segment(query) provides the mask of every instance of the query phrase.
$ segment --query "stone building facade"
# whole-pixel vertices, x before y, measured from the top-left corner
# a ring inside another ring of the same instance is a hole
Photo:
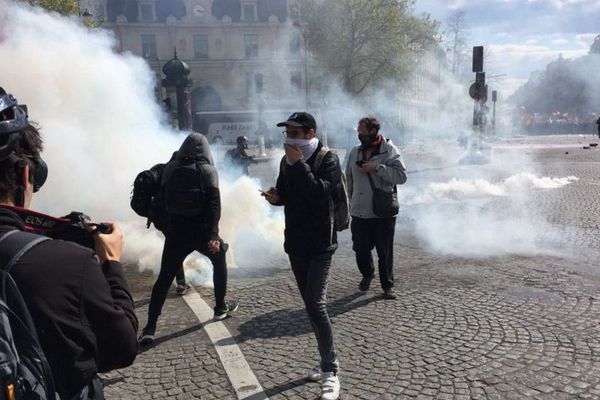
[[[163,65],[173,57],[175,48],[178,58],[188,64],[191,71],[189,77],[193,83],[189,89],[194,128],[206,132],[211,122],[255,119],[259,109],[266,124],[280,118],[291,110],[296,110],[304,106],[305,82],[304,45],[300,30],[293,25],[289,17],[290,7],[287,0],[90,0],[89,5],[97,17],[104,17],[105,22],[101,27],[114,31],[121,52],[129,52],[145,58],[156,75],[157,87],[157,97],[165,98],[167,91],[161,85]]]

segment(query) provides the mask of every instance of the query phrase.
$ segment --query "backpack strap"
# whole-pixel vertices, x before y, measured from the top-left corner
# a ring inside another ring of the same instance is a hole
[[[50,239],[50,238],[15,229],[6,233],[0,237],[0,269],[10,273],[12,268],[25,253],[38,244],[42,242]]]
[[[314,172],[315,172],[319,169],[326,154],[330,151],[326,146],[322,146],[318,153],[317,153],[313,167]]]

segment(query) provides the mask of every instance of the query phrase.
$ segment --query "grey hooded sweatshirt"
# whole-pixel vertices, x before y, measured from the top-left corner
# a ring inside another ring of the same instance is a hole
[[[194,162],[201,171],[204,177],[203,185],[205,190],[205,212],[196,217],[170,216],[169,226],[166,233],[170,235],[177,235],[202,234],[206,239],[215,240],[219,239],[219,230],[218,226],[221,214],[221,209],[220,194],[217,170],[215,168],[208,141],[204,135],[193,132],[188,135],[177,152],[174,157],[166,166],[163,175],[163,182],[166,182],[171,175],[178,164],[186,164]]]
[[[367,173],[363,172],[356,162],[362,158],[363,147],[360,145],[353,148],[350,154],[346,168],[347,189],[350,202],[350,216],[368,219],[373,218],[381,218],[374,214],[372,206],[373,198],[373,192]],[[377,166],[377,171],[371,174],[375,187],[389,192],[393,192],[393,186],[399,184],[404,184],[407,179],[406,169],[398,149],[392,143],[384,138],[380,145],[379,151],[374,154],[369,161],[374,162]]]

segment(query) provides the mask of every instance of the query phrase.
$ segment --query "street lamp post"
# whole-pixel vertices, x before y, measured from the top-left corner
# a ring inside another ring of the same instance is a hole
[[[175,88],[176,94],[176,101],[178,121],[178,126],[179,130],[186,130],[191,128],[191,124],[190,105],[186,89],[192,85],[192,80],[187,77],[190,72],[189,66],[184,62],[178,59],[176,48],[174,50],[174,57],[163,66],[162,70],[166,77],[166,78],[162,80],[162,85],[168,90],[171,88]]]

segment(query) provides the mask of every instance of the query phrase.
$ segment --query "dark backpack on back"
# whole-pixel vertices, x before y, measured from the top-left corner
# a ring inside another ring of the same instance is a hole
[[[16,284],[10,275],[10,271],[19,258],[35,245],[49,239],[41,236],[15,230],[7,233],[0,237],[0,400],[56,400],[55,391],[51,371],[48,363],[39,343],[35,327],[28,309]]]
[[[157,164],[148,170],[143,171],[138,174],[134,180],[131,200],[130,204],[132,209],[140,216],[148,218],[147,227],[153,222],[159,231],[164,229],[165,221],[165,217],[163,200],[161,194],[161,181],[166,164]]]
[[[164,175],[161,183],[165,209],[168,214],[189,217],[193,217],[201,215],[205,212],[206,207],[205,203],[206,199],[204,183],[205,176],[202,170],[202,164],[196,160],[171,160],[167,166],[168,172]]]

